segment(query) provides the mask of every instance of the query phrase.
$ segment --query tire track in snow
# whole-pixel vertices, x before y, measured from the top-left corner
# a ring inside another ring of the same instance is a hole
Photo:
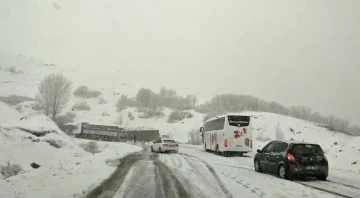
[[[223,192],[227,198],[234,198],[227,188],[225,186],[225,184],[224,184],[216,173],[214,169],[206,162],[194,156],[189,155],[187,154],[181,153],[181,155],[188,156],[196,159],[200,161],[205,164],[207,168],[210,172],[215,180],[218,184]]]
[[[325,181],[328,182],[341,185],[351,188],[358,189],[360,190],[360,188],[358,187],[354,187],[356,186],[341,183],[329,180]]]
[[[159,179],[161,185],[162,191],[162,193],[164,198],[171,197],[186,198],[190,198],[191,196],[186,190],[182,184],[168,166],[167,166],[162,162],[159,160],[157,160],[153,163],[158,167]]]
[[[125,157],[120,160],[120,164],[117,168],[111,175],[108,179],[104,180],[101,184],[89,193],[86,197],[89,198],[95,198],[100,197],[100,196],[105,194],[108,196],[112,197],[117,191],[121,186],[125,179],[133,164],[137,162],[143,158],[143,154],[140,152],[141,153],[137,153],[129,155]]]
[[[335,188],[331,186],[330,186],[324,182],[317,182],[313,183],[300,181],[292,181],[294,182],[305,186],[311,188],[328,193],[338,196],[346,198],[355,198],[360,196],[360,190],[357,188],[350,187],[348,188],[355,189],[355,191],[357,191],[358,194],[357,195],[353,195],[356,192],[352,193],[346,192],[336,192],[335,190],[331,190]],[[341,184],[339,184],[345,186],[347,185]],[[325,186],[320,186],[323,185]],[[331,183],[330,181],[329,183]],[[351,195],[349,194],[353,194]]]

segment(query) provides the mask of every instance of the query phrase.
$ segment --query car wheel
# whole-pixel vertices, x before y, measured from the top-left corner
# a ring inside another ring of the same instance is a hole
[[[162,153],[162,150],[160,146],[159,149],[159,153]]]
[[[151,147],[151,152],[154,152],[152,145]]]
[[[322,181],[326,181],[327,177],[328,176],[322,175],[318,176],[315,178]]]
[[[262,172],[259,161],[257,158],[254,163],[255,170],[256,172],[260,172],[261,173]]]
[[[286,169],[284,165],[280,165],[279,169],[278,173],[279,171],[279,174],[280,178],[285,179],[289,179]]]

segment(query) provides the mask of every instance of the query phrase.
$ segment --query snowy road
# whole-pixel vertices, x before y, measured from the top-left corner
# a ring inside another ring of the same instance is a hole
[[[121,160],[121,163],[113,175],[100,186],[91,192],[87,197],[112,197],[117,198],[144,197],[148,198],[187,197],[212,197],[223,198],[252,197],[256,198],[279,197],[322,197],[326,198],[333,197],[359,197],[360,193],[359,188],[331,182],[319,182],[315,181],[309,182],[304,181],[298,182],[293,182],[280,179],[274,176],[253,172],[252,161],[252,157],[224,157],[205,152],[200,148],[183,145],[179,154],[163,154],[151,153],[147,150],[141,153],[137,153],[129,156]]]

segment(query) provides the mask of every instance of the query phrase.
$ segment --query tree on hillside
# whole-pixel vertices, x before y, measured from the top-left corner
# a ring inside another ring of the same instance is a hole
[[[168,89],[164,87],[162,87],[159,92],[160,100],[161,98],[161,103],[165,106],[171,108],[176,104],[173,103],[176,103],[177,93],[172,89]]]
[[[116,105],[117,107],[117,111],[119,112],[125,109],[126,109],[128,100],[128,97],[125,95],[121,95],[121,96]]]
[[[159,90],[159,95],[163,98],[172,98],[176,96],[177,95],[176,91],[175,91],[172,89],[168,89],[164,87],[161,87],[160,92]]]
[[[197,95],[188,95],[187,94],[186,99],[189,103],[189,106],[190,108],[194,108],[195,107],[197,102],[198,102],[198,100],[196,96]]]
[[[151,97],[152,97],[154,93],[149,89],[141,88],[143,89],[140,89],[136,95],[136,100],[141,106],[145,107],[149,107],[150,105]]]
[[[57,73],[59,74],[51,74],[45,77],[41,82],[38,89],[39,91],[36,97],[36,98],[38,102],[42,107],[46,116],[51,116],[54,120],[59,112],[65,107],[69,100],[70,96],[71,86],[71,82],[61,74]]]

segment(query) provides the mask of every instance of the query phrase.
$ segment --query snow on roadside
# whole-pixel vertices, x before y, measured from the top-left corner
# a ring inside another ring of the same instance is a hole
[[[8,162],[21,165],[23,171],[18,175],[10,177],[5,180],[0,179],[0,197],[47,197],[75,197],[84,193],[89,189],[93,188],[109,176],[116,168],[116,160],[130,153],[142,150],[141,147],[124,143],[97,142],[102,152],[93,155],[84,151],[78,144],[88,141],[71,138],[65,134],[48,118],[42,115],[26,116],[19,114],[13,109],[6,105],[0,102],[0,110],[1,114],[0,123],[0,165],[4,165]],[[34,162],[40,165],[39,169],[34,169],[29,165]]]

